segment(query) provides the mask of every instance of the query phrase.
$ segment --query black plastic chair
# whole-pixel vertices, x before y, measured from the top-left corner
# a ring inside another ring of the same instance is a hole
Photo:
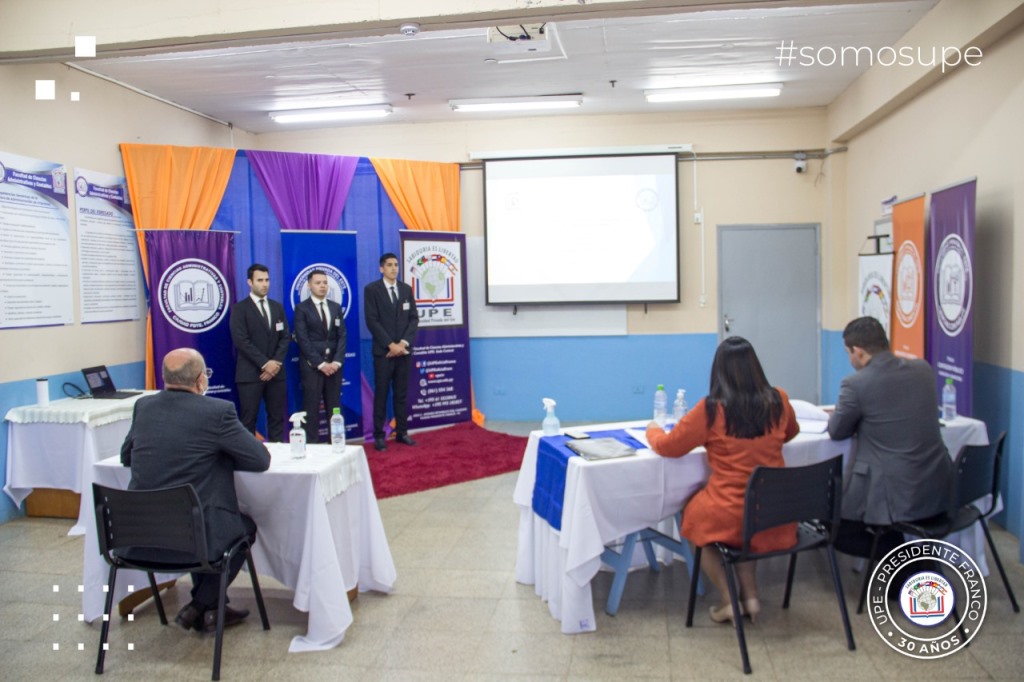
[[[264,631],[270,628],[250,549],[249,539],[244,536],[238,540],[219,557],[208,557],[204,517],[202,506],[192,484],[157,490],[140,490],[128,491],[107,487],[94,483],[93,488],[99,547],[110,568],[96,670],[96,674],[102,675],[117,571],[122,568],[146,571],[162,625],[168,623],[153,573],[199,573],[220,574],[220,584],[212,680],[219,680],[230,559],[244,551]],[[145,548],[177,553],[194,559],[177,563],[134,559],[125,556],[127,548]]]
[[[738,548],[715,543],[722,556],[733,613],[741,614],[735,564],[784,555],[790,556],[783,607],[788,609],[798,552],[825,547],[829,559],[833,582],[849,650],[855,650],[855,643],[850,624],[833,543],[839,522],[842,482],[842,455],[820,463],[798,467],[756,467],[748,481],[745,497],[742,546]],[[758,553],[751,551],[751,540],[759,531],[799,521],[797,543],[788,549]],[[742,618],[735,618],[734,622],[745,674],[751,674]],[[696,597],[696,581],[691,580],[686,622],[687,628],[692,626]],[[694,553],[694,571],[699,570],[703,548],[697,547]]]
[[[892,531],[928,539],[941,539],[980,523],[993,559],[999,572],[1014,611],[1019,614],[1020,610],[986,521],[995,511],[999,494],[999,475],[1006,434],[1005,430],[999,435],[994,444],[983,446],[965,446],[955,460],[956,473],[954,478],[950,509],[947,513],[926,521],[910,522],[899,522],[875,530],[875,536],[863,583],[857,612],[862,613],[872,569],[879,559],[877,546],[882,533]],[[978,501],[986,495],[990,496],[986,509],[982,511],[977,505]]]

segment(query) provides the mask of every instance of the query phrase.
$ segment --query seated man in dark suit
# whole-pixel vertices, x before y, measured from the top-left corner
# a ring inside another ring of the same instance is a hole
[[[265,471],[270,465],[269,451],[239,422],[233,403],[204,396],[208,386],[205,361],[196,350],[184,348],[171,351],[164,358],[162,370],[165,390],[156,395],[142,398],[135,404],[132,424],[121,449],[121,462],[132,469],[129,490],[147,490],[192,484],[203,506],[209,557],[219,556],[243,535],[255,538],[256,526],[252,519],[240,513],[234,483],[234,471]],[[176,623],[184,629],[211,630],[215,629],[219,590],[219,576],[207,574],[193,574],[192,601],[177,614]],[[237,624],[249,614],[247,610],[236,610],[225,606],[225,625]],[[232,582],[245,561],[244,552],[233,557],[228,580]],[[149,560],[161,560],[150,552]],[[167,557],[173,562],[181,557]]]
[[[900,358],[892,354],[882,325],[873,317],[861,317],[849,323],[843,333],[844,344],[856,372],[843,379],[837,404],[828,424],[829,435],[835,441],[856,436],[853,462],[849,467],[843,495],[840,532],[835,549],[858,556],[868,556],[873,538],[867,527],[889,525],[894,522],[921,521],[946,512],[954,468],[940,433],[936,378],[930,365],[925,360]],[[880,540],[881,556],[902,543],[902,536],[890,532]]]

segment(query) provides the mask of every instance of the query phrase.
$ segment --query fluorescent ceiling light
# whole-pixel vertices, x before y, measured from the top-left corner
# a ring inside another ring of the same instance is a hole
[[[354,106],[291,110],[270,112],[269,116],[277,123],[292,123],[338,121],[377,118],[386,116],[392,113],[392,105]]]
[[[652,103],[667,102],[702,101],[736,99],[774,97],[780,95],[782,88],[782,83],[761,83],[755,84],[675,88],[656,90],[648,90],[644,92],[647,101]]]
[[[452,110],[458,112],[488,112],[541,110],[574,108],[582,105],[582,94],[561,95],[526,97],[489,98],[477,99],[450,100],[449,104]]]

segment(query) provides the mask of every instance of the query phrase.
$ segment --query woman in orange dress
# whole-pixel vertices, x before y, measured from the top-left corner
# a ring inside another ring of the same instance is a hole
[[[710,609],[712,621],[725,622],[733,618],[721,555],[712,543],[720,542],[732,546],[741,546],[745,490],[750,475],[756,466],[783,466],[782,445],[796,436],[799,430],[794,411],[785,392],[769,385],[757,356],[749,342],[739,337],[729,337],[719,345],[712,365],[709,393],[668,434],[653,421],[647,426],[646,435],[651,448],[662,457],[680,457],[701,446],[705,447],[711,472],[707,485],[690,499],[683,511],[681,530],[682,536],[703,550],[702,568],[721,596],[721,605]],[[755,574],[757,562],[745,562],[736,565],[740,586],[741,610],[753,620],[760,610]],[[759,552],[788,548],[796,543],[796,524],[786,524],[757,534],[752,540],[752,551]]]

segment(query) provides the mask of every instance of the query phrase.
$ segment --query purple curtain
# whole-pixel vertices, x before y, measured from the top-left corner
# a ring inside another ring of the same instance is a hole
[[[334,230],[338,227],[359,158],[355,157],[247,150],[248,158],[282,228],[286,230]]]

